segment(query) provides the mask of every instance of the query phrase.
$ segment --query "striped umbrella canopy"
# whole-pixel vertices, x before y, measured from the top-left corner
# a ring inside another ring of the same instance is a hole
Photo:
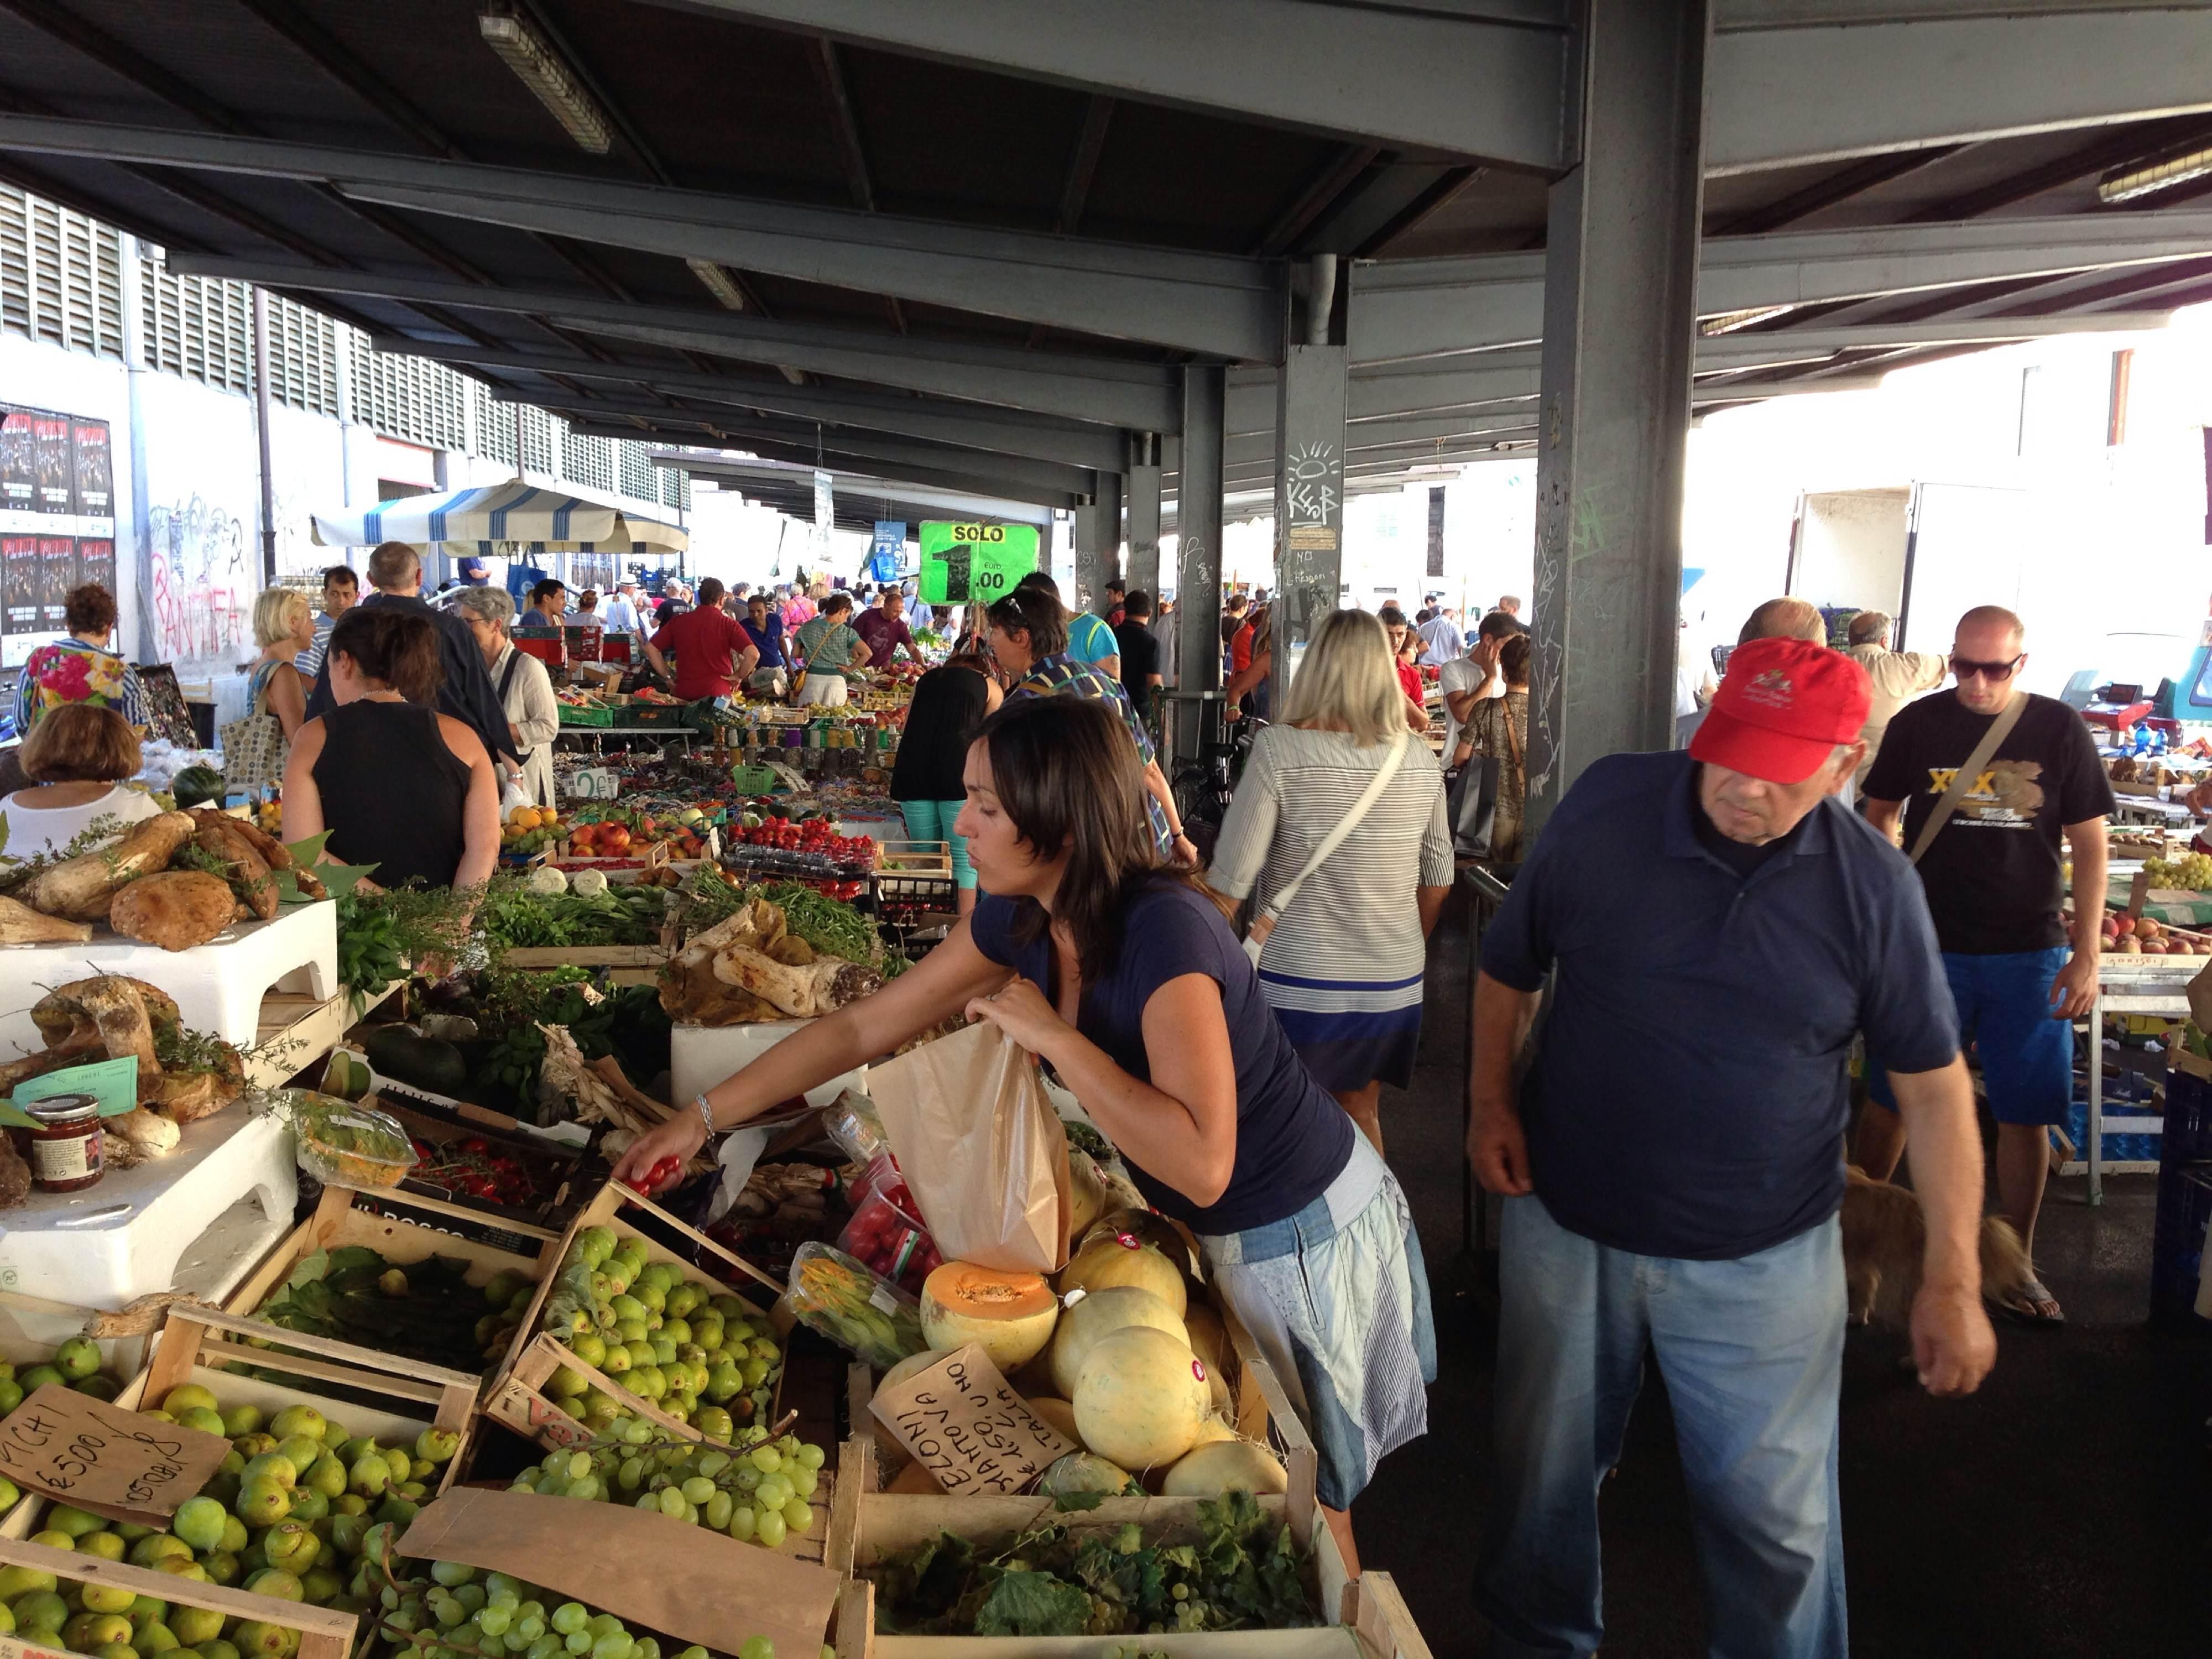
[[[517,478],[504,483],[387,501],[368,508],[315,513],[312,520],[316,544],[340,547],[372,546],[388,540],[441,550],[453,556],[504,556],[536,552],[605,553],[643,555],[682,553],[689,545],[684,527],[566,491],[541,488]]]

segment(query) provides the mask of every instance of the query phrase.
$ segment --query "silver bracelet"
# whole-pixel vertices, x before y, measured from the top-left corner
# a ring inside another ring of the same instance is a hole
[[[705,1095],[702,1093],[694,1096],[694,1103],[702,1119],[707,1137],[710,1139],[716,1132],[713,1109]]]

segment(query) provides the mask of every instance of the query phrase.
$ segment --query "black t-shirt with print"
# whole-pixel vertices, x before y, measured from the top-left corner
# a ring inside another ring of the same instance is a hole
[[[2062,826],[2106,816],[2114,809],[2113,797],[2092,737],[2078,714],[2055,699],[2032,695],[2020,720],[1918,864],[1942,950],[1972,956],[2043,951],[2067,942],[2062,912]],[[1948,690],[1907,705],[1893,719],[1863,792],[1869,799],[1905,802],[1903,845],[1909,854],[1957,769],[1967,760],[1996,717],[1974,714]]]

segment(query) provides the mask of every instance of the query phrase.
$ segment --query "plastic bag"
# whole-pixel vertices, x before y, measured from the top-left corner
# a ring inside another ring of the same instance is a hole
[[[799,1322],[869,1364],[884,1369],[926,1348],[917,1299],[837,1249],[808,1241],[795,1251],[785,1302]]]
[[[281,1090],[269,1096],[270,1112],[289,1120],[295,1133],[295,1158],[301,1169],[326,1184],[357,1188],[395,1187],[419,1161],[404,1125],[383,1111],[309,1090]]]
[[[855,1163],[866,1166],[879,1156],[889,1156],[890,1146],[873,1104],[866,1097],[848,1089],[824,1111],[823,1127],[830,1138]]]
[[[851,1191],[853,1214],[837,1240],[837,1246],[864,1265],[911,1293],[918,1295],[928,1273],[944,1261],[929,1231],[916,1217],[916,1208],[902,1177],[887,1153],[875,1158]]]

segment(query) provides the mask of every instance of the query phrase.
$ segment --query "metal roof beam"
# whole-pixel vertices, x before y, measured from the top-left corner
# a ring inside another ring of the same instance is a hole
[[[939,510],[956,518],[1006,518],[1025,523],[1050,524],[1050,511],[1025,501],[916,490],[898,482],[869,475],[834,473],[834,489],[842,495],[889,496],[895,504]],[[767,489],[811,489],[811,469],[800,474],[737,457],[663,450],[650,453],[653,464],[743,489],[749,485],[756,497]]]
[[[1706,240],[1702,252],[1697,304],[1700,315],[1937,289],[1986,281],[2186,258],[2212,251],[2212,211],[2012,219],[1829,231],[1793,232]],[[1354,362],[1374,363],[1534,343],[1541,334],[1543,256],[1539,252],[1354,264],[1348,340]]]
[[[734,444],[764,458],[805,466],[854,472],[880,482],[884,493],[896,493],[901,483],[926,485],[1067,510],[1081,504],[1081,497],[1074,493],[1046,489],[998,475],[905,465],[889,473],[872,458],[830,446],[799,445],[762,440],[744,440]],[[839,483],[838,488],[865,492],[868,484],[859,481]],[[619,428],[589,428],[592,435],[621,435]]]
[[[1277,360],[1284,341],[1280,270],[1267,260],[1140,247],[531,171],[236,137],[21,116],[0,116],[0,148],[326,183],[348,201],[435,214],[762,271],[790,278],[1232,359]]]
[[[2212,108],[2212,27],[2201,4],[2039,6],[1939,0],[1921,6],[1875,0],[1720,0],[1708,60],[1707,176],[2063,129],[2097,126]]]
[[[173,257],[170,266],[181,273],[257,283],[265,287],[514,313],[559,315],[565,328],[928,393],[1137,430],[1173,431],[1181,421],[1175,371],[1144,364],[765,321],[744,314],[611,301],[594,296],[474,287],[461,283],[342,270],[311,270],[271,262],[197,255]]]
[[[653,365],[580,362],[556,355],[417,342],[395,337],[372,337],[376,349],[459,365],[642,386],[672,395],[811,421],[951,444],[970,449],[1024,455],[1092,470],[1116,471],[1126,462],[1126,442],[1117,431],[1045,422],[1024,422],[920,399],[791,386],[777,382],[742,380]]]
[[[1208,110],[1340,137],[1462,155],[1553,173],[1570,164],[1571,140],[1561,116],[1572,58],[1561,0],[1484,0],[1478,4],[1376,6],[1318,0],[957,0],[957,3],[885,4],[880,0],[674,0],[684,9],[829,34],[840,40],[1160,103]]]

